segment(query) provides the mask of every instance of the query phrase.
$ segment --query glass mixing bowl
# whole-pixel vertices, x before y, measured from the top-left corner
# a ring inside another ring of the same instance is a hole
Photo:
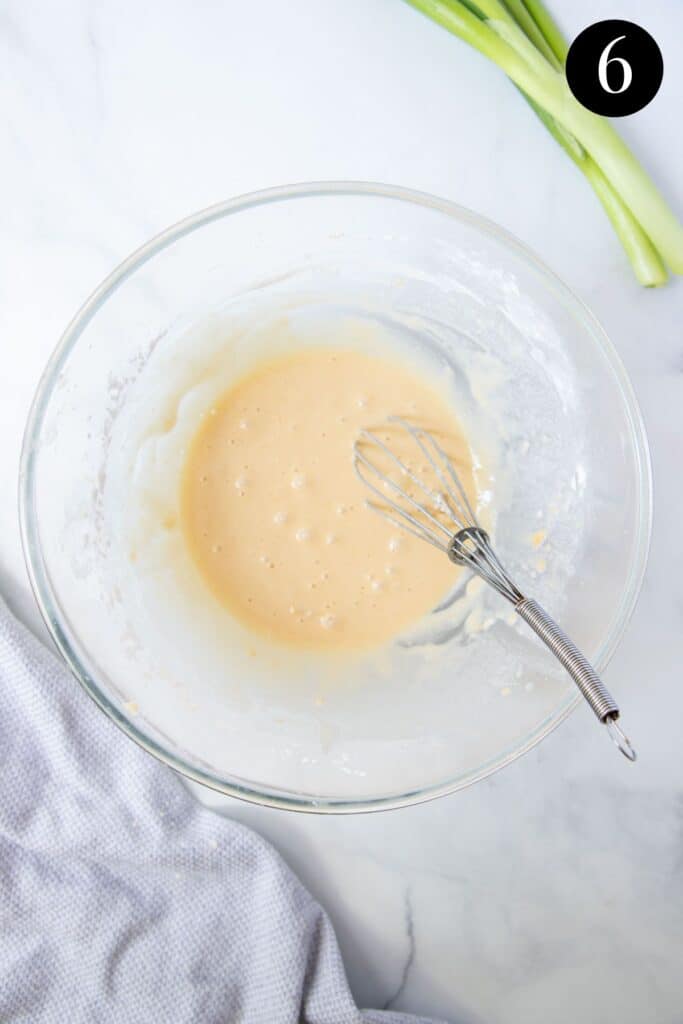
[[[369,316],[448,373],[460,411],[476,442],[492,451],[495,548],[522,587],[544,602],[597,667],[604,670],[632,612],[644,573],[651,525],[651,475],[646,437],[633,391],[614,349],[589,311],[531,252],[501,229],[453,203],[404,189],[372,184],[322,183],[272,189],[219,204],[173,226],[133,254],[99,287],[70,324],[42,377],[27,426],[21,474],[20,505],[25,556],[36,598],[57,646],[85,690],[132,739],[183,774],[223,792],[262,803],[311,811],[358,811],[409,804],[461,788],[507,764],[547,735],[580,701],[573,685],[536,641],[512,623],[496,595],[478,595],[478,606],[464,614],[446,608],[437,634],[398,643],[381,671],[339,686],[322,708],[305,706],[305,697],[278,686],[277,669],[258,683],[228,650],[220,664],[207,661],[204,641],[174,602],[174,582],[158,567],[146,591],[126,591],[119,513],[138,500],[125,486],[112,490],[117,461],[130,443],[130,425],[201,342],[202,327],[260,315],[266,307],[290,314]],[[193,702],[182,689],[191,678]]]

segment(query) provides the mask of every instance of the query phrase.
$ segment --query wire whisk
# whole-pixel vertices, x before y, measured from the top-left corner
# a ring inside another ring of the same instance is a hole
[[[467,568],[481,578],[511,604],[519,615],[550,649],[571,676],[597,717],[606,727],[612,740],[625,757],[632,761],[636,760],[636,752],[618,723],[620,714],[618,706],[589,662],[573,642],[537,602],[525,596],[513,582],[494,551],[487,532],[479,525],[464,487],[451,460],[437,439],[424,429],[395,415],[386,422],[408,435],[429,474],[427,480],[393,450],[390,443],[373,430],[362,429],[354,446],[354,467],[359,478],[374,496],[366,505],[395,525],[444,552],[453,563]]]

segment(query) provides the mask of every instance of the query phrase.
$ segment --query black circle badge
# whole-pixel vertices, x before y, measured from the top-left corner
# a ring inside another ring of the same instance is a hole
[[[579,34],[570,46],[566,60],[566,73],[568,84],[575,98],[585,107],[597,114],[613,117],[630,115],[644,108],[658,92],[663,78],[663,58],[658,44],[646,30],[630,21],[611,19],[598,22],[588,27]]]

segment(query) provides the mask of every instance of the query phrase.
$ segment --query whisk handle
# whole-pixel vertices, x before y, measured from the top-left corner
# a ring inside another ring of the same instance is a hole
[[[619,713],[619,708],[592,666],[574,643],[540,605],[532,599],[524,598],[514,606],[516,611],[554,654],[572,678],[599,720],[607,726],[614,741],[624,755],[631,760],[635,760],[635,752],[627,739],[616,724]]]

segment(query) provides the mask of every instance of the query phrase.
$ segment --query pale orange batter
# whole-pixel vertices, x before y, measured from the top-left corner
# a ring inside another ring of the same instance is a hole
[[[440,391],[408,364],[347,349],[306,348],[264,364],[242,379],[207,413],[189,451],[183,475],[181,499],[183,534],[199,569],[215,596],[244,624],[272,640],[300,648],[350,650],[381,645],[433,609],[456,582],[458,571],[443,554],[399,530],[365,507],[367,492],[353,471],[353,445],[361,427],[379,427],[389,415],[399,414],[435,433],[455,463],[471,498],[475,493],[470,450],[457,421]]]

